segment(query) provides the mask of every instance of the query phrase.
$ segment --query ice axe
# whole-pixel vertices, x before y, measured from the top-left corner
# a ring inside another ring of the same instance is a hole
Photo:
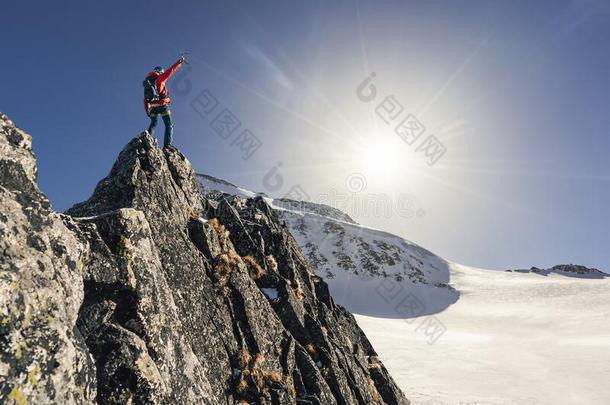
[[[180,56],[183,60],[186,65],[191,64],[187,61],[186,56],[186,55],[190,54],[188,53],[190,52],[182,52],[180,55]]]

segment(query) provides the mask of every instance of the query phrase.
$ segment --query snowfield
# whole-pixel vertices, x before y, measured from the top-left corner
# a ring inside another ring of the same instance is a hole
[[[199,180],[205,192],[217,191],[246,198],[261,195],[273,206],[286,224],[316,271],[328,283],[334,300],[352,312],[393,377],[414,405],[507,405],[610,404],[610,279],[603,273],[573,266],[557,266],[552,269],[517,270],[512,272],[476,269],[451,263],[415,244],[395,235],[359,225],[346,214],[328,206],[287,200],[274,200],[262,194],[249,191],[209,176],[200,176]]]
[[[451,282],[462,295],[457,302],[434,316],[446,329],[432,344],[424,329],[415,330],[427,317],[421,317],[411,320],[387,319],[356,315],[357,320],[393,377],[414,405],[461,404],[505,405],[510,404],[552,405],[566,404],[601,405],[610,403],[610,279],[598,280],[571,278],[554,274],[547,276],[473,269],[457,265],[451,265]]]

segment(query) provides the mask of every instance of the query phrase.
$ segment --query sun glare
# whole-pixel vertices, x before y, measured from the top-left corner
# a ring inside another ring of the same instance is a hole
[[[366,174],[373,175],[391,175],[395,176],[400,164],[399,150],[393,143],[387,142],[377,142],[365,145],[363,149],[364,154],[363,165],[363,169]]]

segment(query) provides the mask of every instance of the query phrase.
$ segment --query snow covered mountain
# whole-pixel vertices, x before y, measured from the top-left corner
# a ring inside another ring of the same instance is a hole
[[[460,291],[453,286],[451,273],[455,265],[416,244],[398,236],[379,230],[360,225],[347,214],[335,208],[322,204],[284,199],[273,199],[265,194],[246,190],[226,181],[207,175],[198,175],[198,180],[205,194],[217,199],[227,195],[235,195],[247,198],[259,195],[264,197],[270,205],[276,209],[319,276],[323,277],[330,286],[333,296],[340,304],[357,314],[387,318],[410,318],[439,313],[459,299]],[[530,273],[544,276],[551,274],[587,279],[602,279],[610,276],[598,270],[572,264],[555,266],[549,269],[536,268],[511,270],[507,272]]]
[[[610,386],[599,382],[610,379],[610,276],[598,270],[576,265],[560,265],[547,269],[532,268],[501,271],[478,269],[449,262],[419,246],[397,236],[360,225],[340,211],[316,203],[285,202],[265,196],[268,202],[276,209],[318,274],[328,282],[335,300],[357,314],[356,318],[401,388],[415,405],[601,404],[610,402]],[[208,176],[199,176],[198,180],[207,194],[219,198],[226,194],[250,197],[258,194]]]
[[[283,199],[272,199],[262,193],[252,192],[211,176],[198,175],[199,182],[208,197],[218,199],[225,195],[236,195],[247,198],[262,194],[276,210],[307,257],[318,275],[324,278],[331,290],[334,299],[354,313],[387,318],[408,318],[440,312],[458,299],[459,294],[450,284],[449,262],[415,244],[395,235],[358,224],[346,214],[335,208],[320,204]],[[394,302],[394,295],[399,293],[404,300],[402,304]]]

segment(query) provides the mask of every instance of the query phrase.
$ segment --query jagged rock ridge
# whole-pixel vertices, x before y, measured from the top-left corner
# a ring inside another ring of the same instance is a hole
[[[109,175],[98,184],[91,198],[62,214],[55,213],[35,184],[36,167],[29,138],[2,115],[0,119],[0,206],[0,301],[0,403],[88,403],[221,404],[244,403],[279,404],[408,404],[351,315],[333,301],[323,280],[316,276],[294,240],[262,197],[208,200],[201,194],[189,161],[175,149],[162,151],[152,137],[145,133],[131,141],[120,154]]]

